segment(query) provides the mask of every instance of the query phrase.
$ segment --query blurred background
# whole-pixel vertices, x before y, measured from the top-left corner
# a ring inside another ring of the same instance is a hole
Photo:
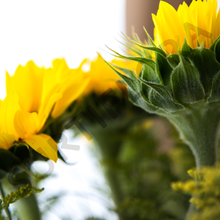
[[[1,32],[0,41],[0,99],[4,99],[5,95],[5,72],[6,70],[12,75],[19,64],[25,65],[27,61],[32,60],[38,65],[49,67],[53,59],[58,58],[65,58],[70,68],[76,68],[85,57],[95,58],[97,52],[101,52],[107,60],[112,60],[111,56],[103,51],[106,45],[115,50],[120,52],[122,48],[116,40],[121,38],[121,32],[126,33],[131,37],[131,28],[132,24],[142,40],[145,40],[145,34],[142,28],[144,25],[153,38],[153,24],[151,18],[151,13],[156,13],[160,0],[67,0],[63,1],[53,0],[41,1],[43,0],[34,1],[24,0],[14,1],[0,1],[0,28]],[[80,149],[75,151],[69,150],[62,150],[66,156],[67,162],[73,165],[68,165],[60,161],[55,164],[50,177],[39,182],[39,187],[44,187],[45,191],[38,195],[39,205],[42,212],[45,212],[43,220],[51,219],[56,220],[72,219],[81,220],[94,216],[101,219],[113,220],[117,220],[118,217],[113,210],[114,204],[110,194],[110,189],[105,179],[102,174],[99,162],[90,149],[93,145],[92,141],[88,141],[83,135],[73,139],[73,131],[66,130],[64,134],[69,144],[79,145]],[[43,174],[48,171],[48,163],[36,162],[33,166],[39,173]],[[179,0],[167,1],[173,3],[174,7],[183,2]]]

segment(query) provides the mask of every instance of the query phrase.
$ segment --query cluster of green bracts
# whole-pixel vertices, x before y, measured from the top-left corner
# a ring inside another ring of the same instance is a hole
[[[132,41],[135,45],[133,50],[139,56],[123,56],[114,51],[117,57],[136,61],[142,64],[142,71],[137,75],[133,70],[123,69],[109,64],[128,86],[129,97],[132,102],[148,112],[157,114],[168,118],[175,126],[179,132],[181,139],[189,145],[195,157],[197,167],[214,165],[217,161],[217,137],[220,115],[220,39],[218,38],[213,44],[210,49],[204,48],[202,44],[195,49],[190,48],[185,41],[182,50],[177,54],[168,55],[153,43],[151,39],[152,47],[147,47],[139,43]],[[155,53],[155,58],[152,58],[148,52],[150,50]]]

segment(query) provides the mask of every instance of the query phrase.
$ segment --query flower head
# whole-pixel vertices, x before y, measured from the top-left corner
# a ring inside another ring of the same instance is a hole
[[[63,59],[58,59],[53,61],[53,67],[48,69],[42,68],[35,65],[33,61],[29,61],[24,67],[20,65],[16,70],[14,75],[12,77],[6,72],[6,83],[7,95],[4,101],[0,101],[0,140],[1,148],[8,149],[14,141],[25,142],[35,150],[44,156],[56,161],[57,159],[57,145],[51,137],[45,134],[39,134],[49,116],[56,117],[62,114],[69,105],[78,97],[89,82],[84,76],[77,74],[78,70],[70,70]]]
[[[204,44],[204,47],[209,48],[214,42],[220,34],[220,14],[217,10],[217,0],[197,0],[199,1],[193,0],[189,7],[184,1],[179,7],[177,11],[169,4],[163,1],[160,1],[159,9],[156,16],[153,14],[152,16],[155,27],[154,31],[154,35],[155,41],[157,46],[161,46],[163,50],[165,50],[167,54],[177,54],[179,49],[181,50],[185,39],[190,48],[195,48],[199,45]]]

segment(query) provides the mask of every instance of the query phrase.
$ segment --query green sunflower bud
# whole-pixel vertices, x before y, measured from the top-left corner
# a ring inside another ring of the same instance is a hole
[[[124,81],[128,85],[129,96],[131,101],[148,112],[158,114],[167,118],[174,124],[179,131],[182,139],[191,147],[196,159],[197,166],[206,166],[213,165],[217,160],[217,135],[220,118],[220,38],[218,38],[209,49],[203,47],[202,45],[194,49],[190,48],[185,40],[181,51],[177,54],[166,55],[159,47],[154,46],[150,47],[146,47],[133,41],[142,51],[147,50],[151,49],[155,54],[155,58],[147,58],[143,52],[141,57],[130,57],[121,55],[112,50],[118,57],[136,61],[143,65],[141,72],[137,75],[131,70],[128,77],[124,71],[108,63],[108,64]]]

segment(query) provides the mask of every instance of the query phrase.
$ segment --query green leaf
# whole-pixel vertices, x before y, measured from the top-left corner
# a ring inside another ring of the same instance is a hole
[[[167,60],[171,67],[174,68],[179,64],[180,60],[179,61],[179,56],[176,54],[170,54],[169,56],[168,54]]]
[[[179,102],[184,103],[193,103],[204,99],[205,95],[203,87],[200,81],[200,76],[198,71],[194,66],[190,64],[180,55],[180,63],[173,71],[171,76],[172,88],[174,95],[174,96]]]
[[[213,80],[211,95],[208,99],[208,102],[216,102],[220,101],[220,70],[215,76]]]
[[[162,78],[162,80],[163,84],[169,87],[170,87],[171,81],[170,83],[170,78],[172,70],[173,70],[172,68],[167,61],[165,57],[161,56],[160,54],[156,54],[156,71],[158,76]]]
[[[201,81],[205,90],[206,96],[207,97],[209,96],[211,91],[213,79],[214,77],[220,69],[220,64],[216,61],[214,53],[210,50],[205,48],[197,48],[196,47],[190,56],[190,60],[197,69],[198,70],[200,75]]]
[[[175,112],[181,110],[183,110],[185,107],[182,105],[178,103],[174,102],[174,100],[172,96],[171,90],[165,86],[159,85],[154,84],[156,85],[151,84],[150,87],[152,87],[152,89],[149,95],[149,99],[152,104],[159,107],[168,112]]]

